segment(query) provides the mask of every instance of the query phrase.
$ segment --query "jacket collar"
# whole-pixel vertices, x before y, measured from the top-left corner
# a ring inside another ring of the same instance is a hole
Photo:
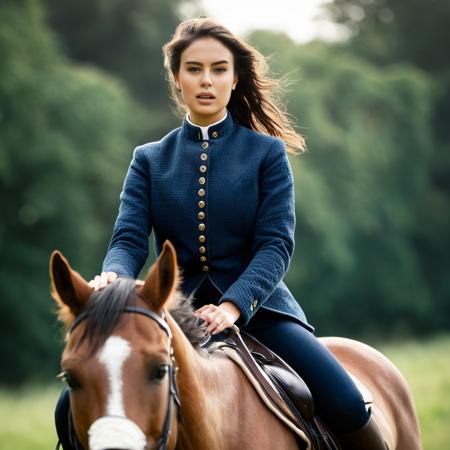
[[[233,127],[234,123],[230,112],[227,108],[227,114],[224,120],[212,125],[208,129],[208,134],[211,139],[216,139],[225,136],[230,133]],[[193,141],[203,141],[202,131],[200,127],[193,124],[189,122],[185,116],[181,127],[182,135]]]

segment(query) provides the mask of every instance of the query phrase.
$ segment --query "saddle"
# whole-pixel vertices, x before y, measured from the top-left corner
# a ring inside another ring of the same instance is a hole
[[[243,370],[264,402],[274,414],[288,426],[296,435],[299,448],[307,450],[340,450],[341,448],[337,440],[326,426],[316,414],[312,394],[304,381],[287,363],[252,336],[234,326],[222,340],[209,346],[208,352],[222,351]]]

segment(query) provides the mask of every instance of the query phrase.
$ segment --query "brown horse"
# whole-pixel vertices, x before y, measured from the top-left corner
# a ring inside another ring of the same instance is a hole
[[[195,322],[190,304],[178,291],[179,273],[174,248],[167,240],[144,282],[120,278],[101,291],[95,292],[81,276],[71,268],[60,252],[53,252],[50,264],[52,294],[59,307],[59,317],[68,330],[62,361],[63,377],[70,388],[71,411],[75,432],[83,448],[92,450],[121,449],[135,450],[154,449],[230,450],[297,449],[298,445],[292,432],[266,408],[238,366],[226,357],[218,355],[209,356],[198,344],[203,334]],[[347,369],[360,379],[373,395],[373,413],[391,450],[421,450],[418,421],[409,388],[397,368],[379,352],[359,342],[340,338],[323,338],[324,342]]]

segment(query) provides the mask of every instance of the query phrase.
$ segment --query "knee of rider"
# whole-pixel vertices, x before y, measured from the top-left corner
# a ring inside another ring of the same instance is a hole
[[[359,390],[355,387],[354,389],[347,389],[339,392],[339,395],[333,399],[333,415],[338,418],[342,426],[340,427],[342,432],[351,432],[363,426],[366,422],[369,416],[364,400]]]

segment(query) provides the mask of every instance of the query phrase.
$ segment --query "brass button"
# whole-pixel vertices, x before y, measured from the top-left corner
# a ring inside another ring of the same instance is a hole
[[[204,243],[206,239],[207,238],[203,235],[199,235],[198,240],[200,241],[198,242]]]
[[[250,304],[250,310],[253,311],[254,307],[253,309],[253,304]]]
[[[205,272],[209,271],[209,266],[205,265],[203,267],[202,265],[202,270]]]
[[[200,256],[200,261],[202,262],[206,262],[207,259],[206,256]]]
[[[200,231],[204,231],[206,228],[205,224],[204,223],[200,223],[198,226],[198,228]]]
[[[219,135],[220,134],[216,131],[213,131],[212,133],[212,137],[217,138]]]
[[[207,182],[206,181],[205,177],[200,177],[199,180],[198,180],[201,185],[203,185]]]
[[[200,158],[202,161],[206,161],[208,159],[208,155],[206,153],[202,153],[200,156]]]
[[[202,200],[198,202],[199,209],[200,208],[204,208],[205,206],[205,202]]]
[[[207,171],[207,167],[205,165],[201,165],[199,168],[199,169],[201,173],[205,173]]]
[[[201,145],[202,147],[204,149],[208,148],[209,144],[209,143],[205,141],[204,143],[203,141]]]
[[[200,196],[204,196],[205,194],[205,190],[203,189],[199,189],[198,194]]]
[[[253,302],[253,307],[256,308],[257,304],[257,300],[255,299]]]
[[[206,253],[206,248],[204,246],[200,246],[199,248],[199,252],[203,254]]]
[[[199,218],[197,219],[203,220],[205,217],[205,213],[201,211],[202,212],[199,212],[197,216]]]

